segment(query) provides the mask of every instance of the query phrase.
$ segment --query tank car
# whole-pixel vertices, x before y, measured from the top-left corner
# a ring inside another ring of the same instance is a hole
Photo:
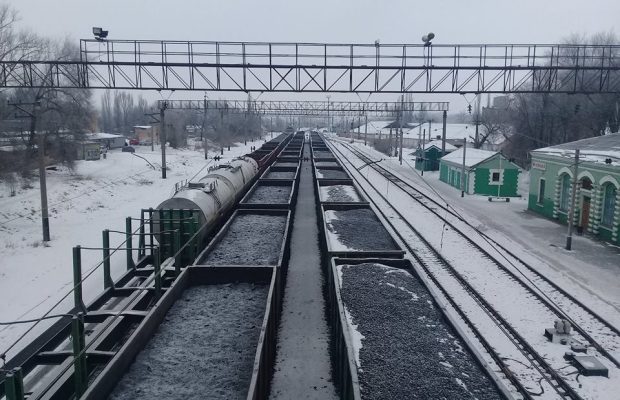
[[[208,169],[207,174],[196,182],[190,183],[178,190],[174,195],[157,206],[157,210],[164,209],[187,209],[200,210],[198,217],[198,226],[208,225],[201,232],[198,238],[198,243],[202,243],[206,235],[224,213],[230,210],[249,188],[254,178],[259,173],[259,165],[255,159],[245,156],[233,160],[228,163],[215,166]],[[159,225],[158,215],[156,212],[153,217],[154,221],[154,229],[157,230]]]

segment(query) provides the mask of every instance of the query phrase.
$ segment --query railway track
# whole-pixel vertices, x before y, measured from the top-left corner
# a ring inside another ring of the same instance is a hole
[[[445,257],[411,224],[406,216],[366,177],[359,171],[360,167],[347,158],[337,146],[330,144],[334,152],[340,154],[344,167],[359,184],[361,179],[365,180],[381,199],[380,203],[373,198],[363,186],[359,186],[403,243],[411,255],[417,259],[429,279],[433,282],[455,311],[462,319],[504,375],[524,398],[564,398],[579,399],[584,398],[574,389],[581,386],[577,380],[568,381],[573,371],[562,374],[557,372],[573,366],[561,359],[559,363],[556,355],[555,360],[548,361],[546,355],[541,355],[517,329],[481,294],[481,290],[469,282],[471,275],[460,271]],[[366,157],[359,157],[366,165],[371,161]],[[537,303],[539,307],[545,303],[541,301]],[[396,215],[389,216],[387,210]]]
[[[431,212],[445,224],[467,241],[471,247],[482,253],[498,267],[507,273],[516,282],[532,292],[548,307],[554,310],[558,317],[569,320],[577,331],[590,342],[593,347],[610,360],[616,367],[620,367],[620,330],[555,283],[546,277],[525,261],[475,227],[454,210],[446,205],[440,203],[415,187],[385,167],[375,162],[369,165],[396,186],[403,190],[411,198]],[[374,161],[361,151],[347,144],[342,144],[366,163]],[[472,239],[480,236],[489,245],[484,247]],[[437,207],[443,213],[449,213],[457,222],[452,221],[437,211]]]

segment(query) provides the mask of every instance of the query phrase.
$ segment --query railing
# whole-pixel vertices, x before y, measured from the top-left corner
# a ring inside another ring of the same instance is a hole
[[[73,391],[78,397],[86,391],[92,366],[87,365],[87,357],[107,360],[113,354],[96,350],[94,346],[101,343],[104,337],[117,335],[113,340],[124,340],[111,326],[119,324],[119,319],[127,317],[126,311],[137,303],[129,301],[118,311],[106,311],[102,308],[106,302],[115,296],[127,297],[129,292],[136,294],[147,293],[156,301],[166,288],[162,276],[171,272],[171,278],[178,276],[182,267],[192,263],[197,254],[199,243],[207,225],[198,226],[198,210],[161,210],[147,209],[141,211],[139,226],[133,230],[132,221],[137,220],[127,216],[125,231],[104,230],[102,234],[102,247],[87,247],[77,246],[73,248],[73,287],[41,317],[30,321],[31,326],[0,354],[3,360],[14,349],[43,321],[58,318],[58,322],[44,332],[31,345],[20,352],[0,368],[0,397],[5,396],[6,400],[24,400],[24,382],[37,365],[42,366],[58,363],[45,362],[45,358],[59,360],[57,369],[38,386],[31,398],[38,398],[62,387],[60,383],[73,368],[70,379],[73,383]],[[103,272],[104,293],[89,306],[85,306],[83,296],[83,283],[98,270]],[[115,282],[111,273],[111,258],[118,252],[126,251],[126,273]],[[103,259],[84,274],[82,270],[82,252],[86,251],[102,251]],[[58,343],[64,337],[69,338],[72,348],[71,356],[62,350],[47,351],[42,359],[40,349],[47,343]],[[115,247],[110,246],[110,233],[125,234],[125,240]],[[146,274],[144,281],[138,287],[125,287],[130,278]],[[73,294],[73,307],[67,311],[58,309]],[[85,323],[96,323],[86,342]],[[133,246],[133,237],[138,235],[138,247]],[[101,321],[97,321],[101,312],[108,316]],[[153,270],[143,269],[149,261]],[[133,259],[137,251],[138,263]],[[15,321],[16,325],[25,321]]]

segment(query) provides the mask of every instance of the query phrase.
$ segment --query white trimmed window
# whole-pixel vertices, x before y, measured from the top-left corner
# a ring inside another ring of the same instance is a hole
[[[566,212],[568,209],[569,200],[570,186],[571,186],[570,177],[568,174],[563,174],[560,179],[561,179],[561,187],[559,207],[560,210]]]
[[[603,207],[603,211],[601,221],[601,225],[610,229],[613,225],[614,215],[616,204],[616,200],[617,190],[613,184],[609,183],[604,186]]]
[[[502,169],[490,169],[489,172],[489,185],[501,185],[503,184],[504,176],[504,170]]]
[[[543,204],[544,200],[545,188],[546,181],[544,178],[540,178],[539,180],[538,191],[537,203],[539,204]]]

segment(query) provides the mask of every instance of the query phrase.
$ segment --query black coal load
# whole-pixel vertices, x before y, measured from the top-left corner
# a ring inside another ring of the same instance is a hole
[[[268,293],[268,286],[242,283],[190,287],[173,306],[153,337],[138,355],[128,371],[120,381],[109,398],[113,400],[148,399],[246,399],[253,370],[253,365]]]
[[[317,177],[320,179],[350,179],[349,177],[344,171],[340,170],[327,169],[317,168]]]
[[[330,167],[339,167],[340,165],[335,161],[318,161],[314,164],[316,168]]]
[[[317,150],[313,151],[313,157],[316,158],[335,158],[333,153],[332,153],[328,151],[315,151]]]
[[[247,203],[258,204],[256,203],[265,204],[284,204],[289,202],[292,189],[292,185],[258,185],[247,201]]]
[[[263,178],[268,179],[294,179],[295,177],[296,172],[294,171],[271,171]]]
[[[486,400],[503,398],[494,384],[479,365],[437,307],[427,289],[418,279],[405,271],[376,264],[362,264],[354,266],[342,266],[342,286],[340,290],[343,302],[351,317],[356,330],[363,336],[359,357],[358,373],[362,398],[370,400],[389,399],[473,399]]]
[[[353,186],[349,185],[331,185],[327,186],[322,186],[320,187],[322,194],[323,201],[330,202],[360,202],[360,198]]]
[[[330,210],[326,211],[325,216],[328,230],[336,236],[340,244],[352,250],[366,251],[379,250],[398,250],[394,242],[385,228],[377,218],[371,209],[352,209],[350,210]],[[329,218],[332,214],[335,218]]]
[[[294,162],[276,162],[274,165],[274,167],[298,167],[299,164]]]
[[[286,216],[282,215],[238,214],[232,222],[223,237],[200,263],[212,265],[277,265],[286,227]]]

